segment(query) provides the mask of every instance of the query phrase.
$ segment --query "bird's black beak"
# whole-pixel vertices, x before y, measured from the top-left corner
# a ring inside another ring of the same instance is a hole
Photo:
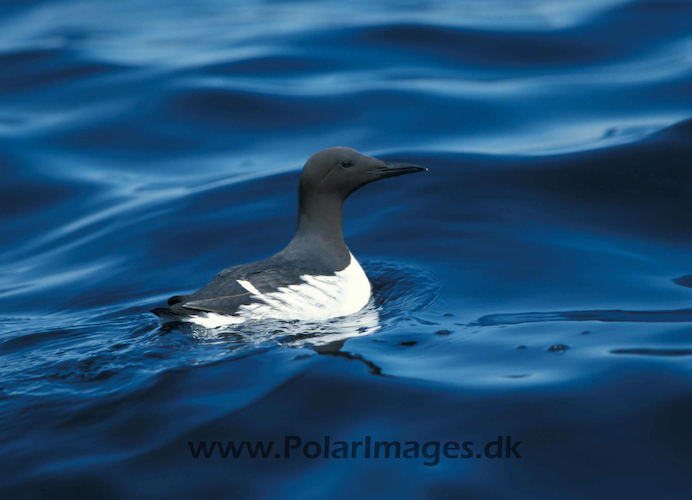
[[[406,174],[418,172],[427,171],[427,168],[412,164],[402,163],[395,163],[388,163],[383,167],[367,172],[373,174],[377,174],[385,178],[388,177],[393,177]]]

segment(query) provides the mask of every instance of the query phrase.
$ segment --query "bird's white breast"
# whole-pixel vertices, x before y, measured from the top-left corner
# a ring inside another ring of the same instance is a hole
[[[334,276],[315,276],[305,275],[301,276],[303,283],[279,287],[277,291],[268,293],[260,293],[250,281],[238,280],[239,284],[252,293],[257,301],[240,307],[239,311],[233,315],[209,313],[189,317],[188,321],[210,328],[240,323],[254,319],[271,319],[317,321],[354,314],[363,308],[370,301],[371,289],[369,280],[354,256],[350,253],[351,261],[344,270],[336,272]]]

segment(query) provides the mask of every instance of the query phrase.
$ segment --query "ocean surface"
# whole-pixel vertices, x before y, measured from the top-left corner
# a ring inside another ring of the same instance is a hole
[[[607,0],[326,1],[190,1],[4,0],[0,10],[0,498],[689,498],[692,467],[692,2]],[[370,277],[376,297],[362,314],[321,324],[268,323],[218,330],[159,324],[149,311],[173,295],[195,291],[225,267],[267,257],[284,247],[294,232],[298,173],[311,153],[333,145],[349,146],[370,155],[425,165],[430,171],[369,185],[347,200],[344,229],[347,243]],[[282,454],[287,435],[310,441],[465,442],[475,442],[471,458],[364,458],[308,457],[297,446],[290,458],[194,456],[189,444],[272,441]],[[480,451],[499,436],[521,442],[516,457],[491,459]]]

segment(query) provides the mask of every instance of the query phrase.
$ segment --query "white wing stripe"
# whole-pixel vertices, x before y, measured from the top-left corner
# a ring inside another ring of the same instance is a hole
[[[261,294],[254,285],[252,285],[249,281],[241,280],[237,280],[237,283],[241,285],[243,288],[252,293],[256,295],[261,295]]]

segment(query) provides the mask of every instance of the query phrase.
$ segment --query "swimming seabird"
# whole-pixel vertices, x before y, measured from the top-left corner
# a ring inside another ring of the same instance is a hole
[[[242,323],[251,319],[305,320],[316,321],[345,316],[358,312],[368,303],[371,295],[370,283],[363,270],[344,242],[342,230],[343,203],[349,195],[366,184],[386,178],[428,170],[417,165],[387,162],[364,155],[351,148],[333,147],[314,153],[305,164],[300,177],[298,193],[298,222],[294,237],[284,249],[269,258],[256,262],[231,267],[222,271],[200,290],[188,295],[171,297],[168,301],[169,308],[158,308],[151,311],[165,321],[186,321],[209,327]]]

